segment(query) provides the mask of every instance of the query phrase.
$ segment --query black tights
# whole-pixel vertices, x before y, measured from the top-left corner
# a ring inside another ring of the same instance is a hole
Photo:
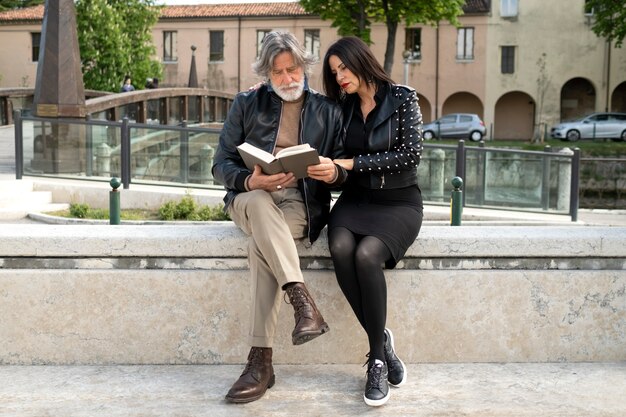
[[[346,228],[340,227],[332,229],[329,235],[329,247],[334,265],[336,277],[339,285],[360,323],[367,333],[370,349],[370,360],[377,359],[384,361],[384,353],[383,349],[387,307],[387,288],[383,268],[384,262],[392,256],[389,250],[381,240],[375,237],[356,235]]]

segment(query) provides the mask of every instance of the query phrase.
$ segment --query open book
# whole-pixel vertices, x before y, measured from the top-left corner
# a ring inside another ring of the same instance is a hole
[[[239,153],[248,169],[253,170],[255,165],[259,164],[265,174],[275,174],[283,172],[292,172],[297,179],[307,177],[307,166],[319,164],[319,155],[316,149],[312,148],[309,144],[302,144],[285,148],[278,152],[275,156],[251,144],[245,142],[237,147]]]

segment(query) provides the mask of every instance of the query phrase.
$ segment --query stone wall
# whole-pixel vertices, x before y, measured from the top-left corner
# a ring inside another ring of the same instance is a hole
[[[249,293],[246,254],[247,238],[230,222],[201,225],[2,225],[0,240],[0,364],[207,364],[242,363],[248,351]],[[448,227],[427,225],[396,270],[387,271],[388,293],[388,325],[396,333],[396,348],[407,362],[493,362],[626,361],[626,228],[571,226],[474,226]],[[274,355],[276,363],[363,363],[368,349],[366,339],[336,283],[324,235],[312,247],[299,246],[305,279],[332,331],[302,346],[291,346],[292,310],[287,304],[281,310]]]

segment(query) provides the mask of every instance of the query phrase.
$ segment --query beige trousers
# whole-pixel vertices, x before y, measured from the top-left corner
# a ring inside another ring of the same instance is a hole
[[[297,188],[287,188],[282,190],[270,193],[262,190],[255,190],[238,194],[229,207],[228,212],[235,224],[249,236],[248,258],[251,277],[251,322],[249,340],[251,346],[262,347],[272,347],[278,315],[283,297],[282,287],[289,282],[304,282],[295,240],[306,236],[307,225],[306,210],[301,194]]]

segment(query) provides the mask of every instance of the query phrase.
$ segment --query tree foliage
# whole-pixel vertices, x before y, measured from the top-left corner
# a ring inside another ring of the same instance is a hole
[[[447,21],[454,25],[459,25],[458,16],[463,13],[462,8],[466,0],[300,0],[300,3],[306,11],[317,14],[324,20],[332,20],[332,26],[337,28],[339,34],[343,36],[351,35],[359,37],[371,45],[371,22],[380,22],[385,23],[387,30],[387,38],[384,66],[386,73],[391,73],[395,48],[397,28],[401,22],[405,22],[407,26],[418,24],[437,26],[440,21]]]
[[[160,77],[162,72],[161,64],[154,58],[156,54],[152,39],[151,30],[158,19],[161,10],[153,0],[77,0],[75,4],[77,17],[77,25],[85,88],[90,89],[115,92],[119,91],[125,75],[130,75],[135,86],[141,88],[146,78]]]
[[[9,10],[34,6],[45,3],[45,0],[0,0],[0,11],[4,11]]]
[[[614,43],[616,47],[621,47],[623,41],[626,36],[626,5],[623,1],[613,0],[588,0],[585,7],[587,12],[593,12],[594,18],[592,29],[597,36],[606,38],[609,41]]]

